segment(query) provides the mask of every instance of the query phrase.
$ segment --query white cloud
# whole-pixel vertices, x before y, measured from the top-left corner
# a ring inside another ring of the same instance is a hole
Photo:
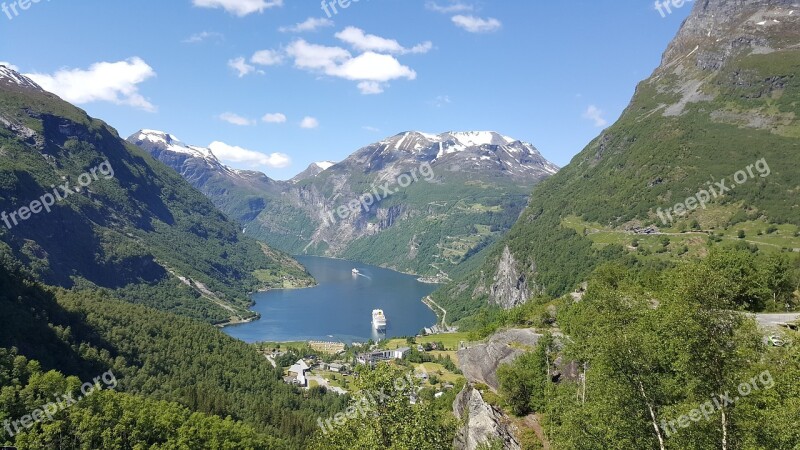
[[[473,16],[459,15],[452,17],[452,21],[458,26],[471,33],[486,33],[498,31],[502,27],[502,23],[498,20],[494,18],[489,18],[485,19]]]
[[[155,76],[155,71],[141,58],[135,57],[124,61],[114,62],[101,62],[93,64],[87,70],[79,69],[62,69],[51,75],[35,73],[26,75],[46,90],[54,93],[70,103],[83,104],[99,101],[131,106],[150,112],[156,111],[156,107],[141,95],[138,90],[138,85]]]
[[[367,95],[373,95],[380,94],[384,92],[384,87],[382,83],[371,81],[363,81],[358,84],[358,87],[362,94]]]
[[[238,57],[228,61],[228,67],[233,69],[237,72],[239,79],[247,75],[256,71],[256,69],[254,66],[247,63],[244,57]]]
[[[283,0],[193,0],[193,5],[197,7],[210,8],[222,8],[232,14],[242,17],[257,12],[261,13],[266,9],[283,6]]]
[[[410,80],[416,79],[417,73],[408,67],[403,65],[391,55],[387,55],[371,52],[367,52],[348,60],[328,72],[329,74],[352,80],[361,81],[373,81],[384,82],[400,78],[406,78]]]
[[[587,109],[585,113],[583,114],[583,118],[590,120],[594,122],[595,127],[604,127],[608,124],[607,120],[603,117],[604,112],[594,105],[590,105]]]
[[[207,40],[224,40],[224,34],[216,32],[202,31],[203,32],[196,33],[181,42],[192,44],[197,43],[201,43]]]
[[[237,114],[229,112],[226,112],[218,116],[219,119],[233,125],[242,126],[247,126],[254,125],[256,121],[241,116]]]
[[[308,129],[313,129],[318,128],[319,125],[319,121],[315,118],[313,117],[307,116],[305,117],[304,117],[300,124],[301,128]]]
[[[360,82],[358,86],[363,94],[377,94],[383,92],[386,82],[401,78],[414,80],[418,74],[409,67],[402,65],[394,56],[368,51],[354,58],[349,51],[339,47],[329,47],[309,43],[304,40],[300,39],[287,46],[287,54],[294,59],[295,67],[313,72],[318,72],[326,75]]]
[[[302,69],[327,71],[336,67],[338,63],[351,59],[352,55],[346,50],[339,47],[329,47],[309,43],[301,39],[290,44],[287,48],[287,54],[294,58],[294,63],[296,67]]]
[[[429,41],[408,49],[399,44],[398,41],[381,37],[375,35],[367,34],[362,30],[358,28],[350,26],[335,35],[340,40],[350,45],[355,49],[359,51],[372,51],[384,53],[402,54],[413,53],[426,53],[433,48],[433,44]]]
[[[324,18],[317,18],[311,17],[303,22],[295,24],[294,26],[282,27],[278,28],[280,32],[292,32],[296,33],[307,32],[312,32],[324,27],[329,27],[334,26],[334,22],[332,20]]]
[[[251,63],[266,66],[278,65],[282,63],[283,59],[283,55],[280,52],[271,50],[261,50],[254,53],[250,60]]]
[[[269,113],[263,116],[262,121],[266,123],[284,123],[288,120],[285,114],[279,113]]]
[[[222,142],[217,141],[210,143],[209,147],[216,156],[225,162],[242,163],[254,167],[281,168],[288,167],[291,163],[291,159],[288,155],[281,153],[266,154],[236,146],[232,146]]]
[[[9,69],[13,70],[14,71],[19,72],[19,67],[16,66],[8,62],[4,61],[0,61],[0,65],[5,66]]]
[[[431,1],[426,3],[426,8],[433,11],[446,14],[471,11],[475,10],[473,6],[464,3],[458,2],[452,2],[448,5],[443,6],[433,1]]]
[[[374,132],[376,133],[381,131],[380,129],[375,127],[369,126],[364,126],[361,128],[367,131]]]

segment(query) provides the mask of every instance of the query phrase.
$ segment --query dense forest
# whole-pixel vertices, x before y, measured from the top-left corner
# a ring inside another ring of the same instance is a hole
[[[16,444],[22,448],[42,448],[61,443],[62,448],[131,448],[136,443],[167,446],[171,442],[219,439],[231,448],[297,448],[316,431],[316,417],[334,414],[345,407],[348,399],[316,389],[302,392],[281,382],[282,373],[274,369],[253,347],[220,333],[215,327],[186,318],[123,302],[102,291],[70,291],[45,287],[25,276],[20,269],[7,261],[0,271],[0,308],[3,312],[4,326],[0,328],[0,346],[3,350],[3,365],[10,375],[0,375],[5,401],[0,402],[0,420],[14,420],[40,406],[55,393],[61,394],[110,370],[118,380],[116,391],[96,395],[57,415],[58,424],[44,422],[16,436]],[[144,422],[132,420],[152,408],[163,421],[159,433]],[[115,443],[118,439],[130,446],[94,446],[99,442]],[[211,425],[206,435],[195,436],[205,424]],[[44,390],[40,387],[43,377],[53,382]],[[239,447],[239,443],[254,443]]]

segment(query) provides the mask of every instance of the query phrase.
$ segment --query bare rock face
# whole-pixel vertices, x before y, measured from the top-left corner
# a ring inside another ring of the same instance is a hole
[[[659,92],[677,94],[681,99],[665,107],[663,116],[678,116],[684,113],[688,104],[713,100],[716,95],[707,82],[708,77],[722,70],[732,60],[741,55],[766,54],[796,48],[800,17],[797,0],[705,0],[695,2],[693,11],[665,52],[660,66],[648,82],[656,86]],[[750,113],[744,118],[720,117],[725,111],[712,111],[718,121],[740,125],[742,121],[751,128],[768,128],[773,125],[768,118],[753,118]],[[770,91],[782,89],[784,80],[773,80]],[[736,72],[743,80],[735,80],[743,84],[750,83],[741,71]]]
[[[460,368],[469,382],[485,384],[495,391],[498,389],[497,370],[500,365],[511,362],[525,352],[520,347],[535,347],[542,335],[536,333],[529,329],[509,329],[495,334],[485,343],[459,350],[457,354]]]
[[[520,268],[509,247],[506,246],[498,263],[498,267],[493,280],[489,295],[489,302],[499,306],[507,310],[527,302],[531,295],[538,290],[534,282],[533,291],[529,286],[528,277],[524,271]],[[531,267],[531,273],[535,273],[535,267]]]
[[[465,424],[457,431],[453,446],[456,450],[476,450],[479,445],[499,441],[503,443],[503,450],[519,450],[521,447],[515,435],[515,428],[503,413],[484,401],[480,392],[468,383],[457,397],[454,403],[454,413],[459,420],[465,419]]]

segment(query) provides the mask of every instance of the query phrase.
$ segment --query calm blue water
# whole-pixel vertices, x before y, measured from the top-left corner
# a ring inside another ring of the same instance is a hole
[[[253,295],[256,304],[253,309],[261,314],[261,319],[251,323],[227,327],[223,330],[231,336],[247,342],[270,341],[325,340],[350,343],[354,341],[362,342],[371,339],[415,335],[424,327],[428,327],[436,323],[436,315],[420,300],[434,290],[437,286],[418,282],[416,277],[377,267],[352,262],[318,257],[301,256],[296,258],[306,267],[319,283],[317,287],[307,289],[287,290],[275,290]],[[386,333],[379,336],[373,329],[371,322],[371,314],[374,309],[384,309],[388,320]],[[357,268],[362,274],[355,276],[351,273],[353,268]]]

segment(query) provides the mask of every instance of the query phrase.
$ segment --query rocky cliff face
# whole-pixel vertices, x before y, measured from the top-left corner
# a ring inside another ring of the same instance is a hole
[[[516,429],[502,412],[485,402],[480,392],[468,383],[458,395],[454,403],[453,412],[458,419],[465,421],[463,426],[457,431],[453,446],[456,450],[476,450],[478,446],[497,442],[501,442],[503,450],[519,450],[521,447],[515,435]]]
[[[692,13],[686,20],[676,38],[672,41],[664,55],[661,68],[665,68],[682,56],[693,50],[699,50],[692,55],[698,66],[705,69],[719,69],[726,60],[740,49],[748,47],[762,51],[776,50],[774,40],[770,36],[775,35],[775,28],[791,27],[797,24],[800,5],[796,0],[705,0],[696,2]]]
[[[534,281],[532,288],[529,288],[529,277],[534,277],[536,272],[534,264],[529,270],[522,270],[518,266],[517,261],[512,254],[508,246],[506,246],[498,262],[497,271],[493,280],[494,281],[489,291],[489,299],[490,303],[497,305],[507,310],[527,302],[531,295],[540,293],[540,289],[536,286]]]

